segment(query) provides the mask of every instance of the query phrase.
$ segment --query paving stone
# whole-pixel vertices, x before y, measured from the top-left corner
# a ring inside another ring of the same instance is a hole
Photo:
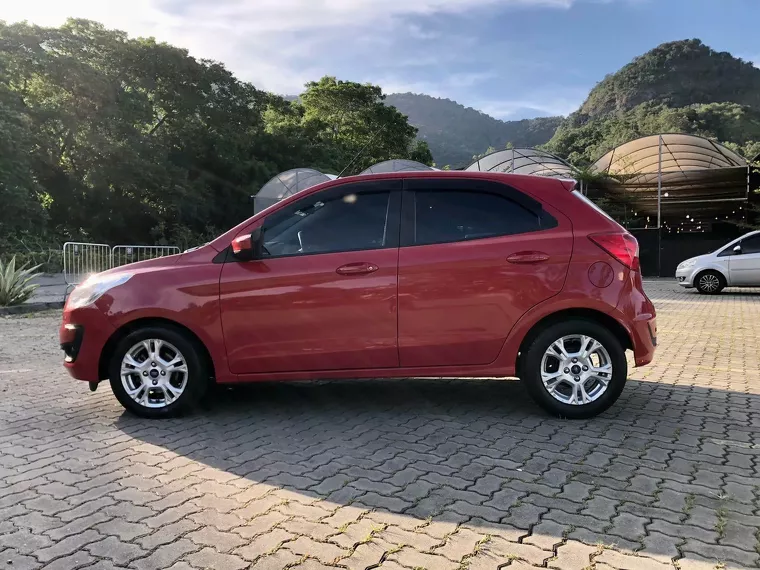
[[[180,558],[191,552],[198,550],[200,548],[190,541],[183,538],[161,546],[154,551],[151,555],[134,561],[131,565],[138,570],[163,570],[171,565]]]
[[[43,568],[43,570],[74,570],[87,565],[97,560],[88,553],[84,551],[78,551],[70,555],[56,559],[47,564]]]
[[[605,564],[618,570],[667,570],[672,569],[672,565],[640,556],[631,555],[606,549],[598,556],[594,560],[596,563]]]
[[[220,569],[229,570],[240,570],[249,566],[248,562],[238,556],[220,553],[214,549],[206,547],[199,551],[191,554],[186,559],[194,568],[214,570]]]
[[[91,554],[98,558],[107,558],[120,565],[125,566],[131,561],[147,554],[143,549],[133,544],[123,542],[114,536],[110,536],[102,540],[90,544],[85,547]]]
[[[276,551],[282,543],[295,540],[297,537],[281,529],[274,529],[256,537],[246,545],[237,549],[232,553],[242,557],[248,560],[253,561],[265,554]]]
[[[460,562],[466,556],[473,554],[480,543],[486,539],[486,534],[481,534],[465,528],[461,528],[455,533],[449,536],[443,546],[435,548],[430,552],[444,556],[450,560]]]
[[[523,505],[513,507],[506,516],[501,519],[502,523],[508,524],[521,529],[528,529],[539,522],[541,516],[547,513],[548,509],[546,508],[528,504],[521,504]]]
[[[548,567],[563,570],[582,570],[588,568],[592,564],[591,556],[597,552],[596,548],[574,541],[570,541],[556,549],[556,558],[549,560]]]
[[[641,542],[643,549],[638,553],[642,556],[652,558],[659,562],[669,565],[672,560],[679,557],[680,553],[676,547],[682,541],[674,539],[674,537],[655,532],[650,530],[647,536],[643,538]]]
[[[340,559],[339,564],[345,567],[349,570],[364,570],[368,568],[374,568],[381,562],[382,558],[387,550],[376,541],[372,541],[358,545],[348,557]]]
[[[533,527],[531,534],[522,540],[523,543],[533,545],[543,550],[552,551],[554,547],[562,542],[565,534],[571,530],[570,525],[562,525],[549,520],[546,520]],[[516,542],[520,537],[518,536],[514,541]]]
[[[138,537],[154,532],[152,528],[144,524],[130,522],[118,519],[113,519],[102,523],[93,525],[93,528],[104,535],[111,535],[115,536],[121,540],[127,542],[131,541]],[[56,537],[51,535],[54,539]]]
[[[287,548],[296,554],[302,556],[306,555],[315,557],[324,563],[330,564],[343,557],[349,552],[333,544],[324,542],[318,542],[309,538],[301,536],[295,540],[288,543]]]
[[[498,537],[494,537],[487,543],[482,548],[504,560],[521,560],[533,565],[542,566],[543,562],[554,555],[553,551],[549,550],[544,550],[532,545],[510,542]]]
[[[5,549],[0,551],[0,564],[6,565],[6,568],[16,570],[38,570],[43,566],[33,557],[20,554],[19,552],[13,549]]]
[[[713,543],[718,541],[718,532],[714,529],[708,530],[687,524],[673,524],[666,521],[656,520],[648,525],[649,532],[658,532],[668,536],[677,537],[685,539],[695,539],[707,543]]]
[[[757,564],[760,556],[754,549],[749,551],[755,545],[748,545],[748,550],[741,550],[733,547],[708,544],[690,539],[681,547],[682,552],[687,553],[693,553],[710,559],[731,561],[749,567]]]
[[[46,548],[38,549],[34,554],[36,558],[43,562],[47,562],[59,557],[71,554],[78,551],[84,546],[104,537],[94,530],[87,530],[85,532],[57,541],[53,545]]]
[[[213,547],[216,551],[223,553],[228,552],[246,542],[238,535],[231,532],[221,532],[212,527],[204,527],[189,533],[184,536],[196,544],[200,545]]]
[[[165,525],[158,529],[152,530],[150,534],[143,536],[136,541],[141,547],[147,550],[151,550],[159,546],[172,543],[181,537],[199,527],[199,523],[186,519]]]
[[[622,513],[612,518],[612,526],[604,531],[610,534],[619,536],[628,540],[636,541],[641,539],[646,534],[645,527],[649,520],[646,518],[626,513]]]
[[[388,560],[392,562],[396,562],[404,567],[411,568],[420,568],[440,570],[457,570],[459,565],[441,556],[423,553],[409,548],[402,548],[401,550],[388,556]]]
[[[281,570],[284,568],[289,568],[302,558],[296,555],[288,550],[284,548],[272,554],[261,556],[255,563],[251,565],[250,570]]]

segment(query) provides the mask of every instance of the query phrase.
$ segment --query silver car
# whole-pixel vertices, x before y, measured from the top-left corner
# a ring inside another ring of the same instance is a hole
[[[686,288],[694,287],[702,294],[716,294],[726,287],[760,287],[760,231],[752,231],[711,253],[688,259],[679,264],[676,271],[676,277],[680,285]]]

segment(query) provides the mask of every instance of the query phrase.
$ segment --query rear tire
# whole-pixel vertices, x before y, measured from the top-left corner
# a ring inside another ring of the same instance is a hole
[[[595,416],[609,408],[618,398],[624,388],[627,377],[627,363],[624,349],[615,335],[605,327],[593,321],[582,319],[572,319],[548,326],[533,339],[524,354],[521,369],[521,379],[533,400],[546,411],[558,417],[574,419],[583,419]]]
[[[713,295],[718,294],[725,288],[726,284],[725,278],[721,273],[711,270],[700,273],[695,279],[695,286],[701,294]]]
[[[198,342],[182,331],[168,326],[157,325],[141,328],[129,334],[118,343],[109,364],[109,379],[114,394],[123,407],[138,416],[151,419],[178,416],[196,407],[205,394],[209,383],[208,367]]]

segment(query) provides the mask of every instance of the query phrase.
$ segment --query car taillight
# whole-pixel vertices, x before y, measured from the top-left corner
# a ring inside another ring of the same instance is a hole
[[[639,248],[637,240],[630,234],[626,232],[614,233],[594,234],[588,236],[590,240],[618,261],[628,267],[634,270],[639,270]]]

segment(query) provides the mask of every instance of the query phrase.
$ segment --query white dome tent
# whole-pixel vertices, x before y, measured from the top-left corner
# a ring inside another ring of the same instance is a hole
[[[434,170],[433,168],[419,162],[403,159],[393,159],[378,163],[361,172],[360,175],[379,174],[384,173],[408,171],[425,171]]]
[[[268,183],[264,185],[254,197],[254,214],[259,212],[283,199],[300,191],[333,179],[333,177],[324,174],[316,170],[308,168],[296,168],[281,173],[272,178]]]
[[[573,178],[573,169],[569,164],[560,158],[548,152],[532,148],[513,148],[493,152],[478,159],[465,170],[470,171],[480,171],[499,172],[562,178]]]

